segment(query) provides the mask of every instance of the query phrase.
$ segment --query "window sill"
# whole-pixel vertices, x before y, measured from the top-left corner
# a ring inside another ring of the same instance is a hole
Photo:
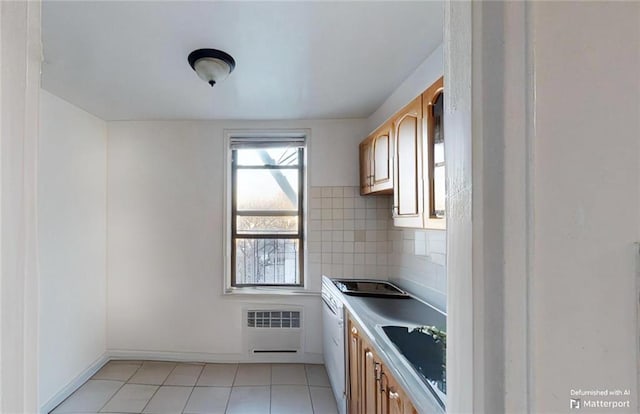
[[[319,296],[322,292],[308,290],[301,287],[292,288],[280,287],[226,287],[223,293],[225,295],[236,295],[259,296]]]

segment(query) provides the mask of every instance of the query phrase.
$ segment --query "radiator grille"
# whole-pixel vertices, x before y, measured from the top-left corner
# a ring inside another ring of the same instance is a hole
[[[251,328],[300,328],[300,311],[247,311],[247,326]]]

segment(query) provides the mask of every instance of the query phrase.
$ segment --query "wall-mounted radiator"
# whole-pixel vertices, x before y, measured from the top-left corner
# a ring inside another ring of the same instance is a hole
[[[302,336],[303,316],[302,307],[282,306],[273,307],[269,306],[250,307],[243,310],[244,337],[247,351],[251,354],[273,355],[278,354],[297,354],[302,352]]]

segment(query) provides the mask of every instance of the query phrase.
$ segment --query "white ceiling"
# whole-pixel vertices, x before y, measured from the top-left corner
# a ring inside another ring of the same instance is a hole
[[[442,41],[443,7],[440,1],[387,2],[147,2],[45,1],[42,8],[44,55],[42,82],[45,89],[106,120],[155,119],[299,119],[368,117],[386,98]],[[217,48],[231,54],[237,62],[236,69],[227,80],[211,88],[195,74],[187,62],[188,53],[197,48]]]

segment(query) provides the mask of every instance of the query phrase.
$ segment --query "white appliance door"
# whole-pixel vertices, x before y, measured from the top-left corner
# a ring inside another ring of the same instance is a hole
[[[339,306],[335,313],[323,300],[323,345],[325,366],[338,407],[339,414],[346,414],[345,374],[344,335],[343,319],[342,315],[343,309]]]

